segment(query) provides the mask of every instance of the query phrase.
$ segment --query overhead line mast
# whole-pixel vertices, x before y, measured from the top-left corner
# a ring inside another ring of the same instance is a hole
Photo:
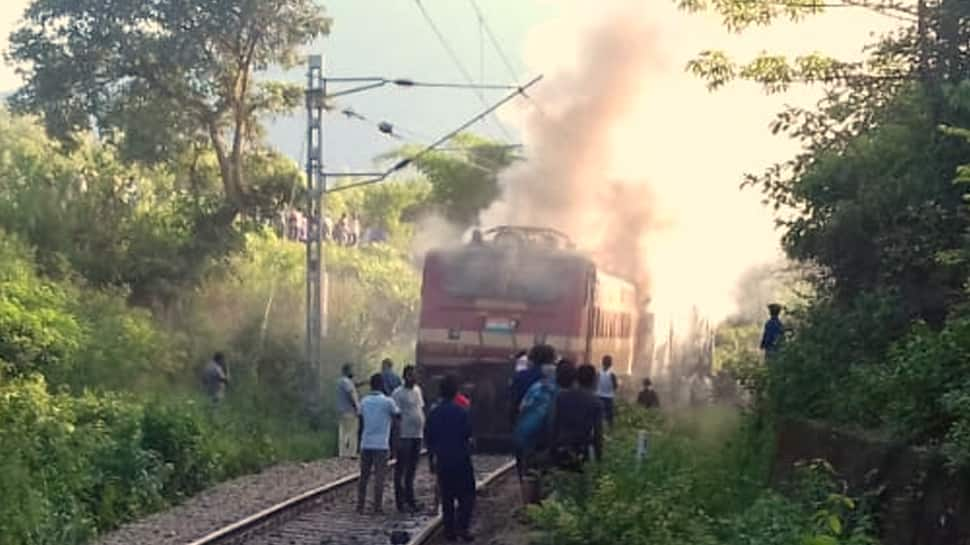
[[[327,78],[324,72],[324,58],[320,55],[310,55],[308,62],[306,97],[307,118],[306,151],[307,200],[306,267],[306,337],[305,341],[306,359],[304,387],[306,407],[310,415],[319,415],[321,408],[322,343],[328,332],[328,300],[324,250],[322,242],[322,226],[326,193],[379,183],[410,165],[417,159],[435,150],[475,123],[480,121],[517,96],[524,95],[526,90],[542,79],[541,75],[522,85],[466,84],[415,81],[410,79],[392,79],[380,77],[349,77]],[[388,169],[379,172],[327,173],[324,167],[324,126],[323,121],[328,99],[385,86],[473,89],[479,92],[483,89],[503,89],[511,92],[506,96],[417,152],[398,161]],[[332,188],[327,187],[328,176],[363,178],[361,181]],[[327,89],[328,82],[336,84],[354,84],[357,86],[329,93]]]

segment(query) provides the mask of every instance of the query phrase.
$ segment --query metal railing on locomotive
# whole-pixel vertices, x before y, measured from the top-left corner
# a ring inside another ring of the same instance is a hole
[[[576,246],[569,236],[555,229],[542,227],[507,225],[500,225],[481,232],[486,239],[498,246],[509,246],[513,247],[534,246],[566,250],[575,250]]]

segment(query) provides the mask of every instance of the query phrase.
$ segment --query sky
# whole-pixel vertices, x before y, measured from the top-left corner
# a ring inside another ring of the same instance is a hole
[[[746,268],[777,258],[780,249],[770,213],[755,190],[738,191],[742,176],[793,156],[797,144],[771,134],[767,126],[786,104],[809,106],[819,97],[819,89],[797,89],[783,95],[767,96],[756,85],[737,83],[713,93],[683,69],[688,60],[704,49],[725,49],[741,58],[765,51],[795,54],[819,51],[845,58],[859,57],[872,32],[890,30],[893,20],[862,10],[845,9],[798,24],[783,23],[737,35],[726,32],[715,17],[682,13],[668,0],[477,0],[512,67],[508,68],[483,32],[469,0],[421,0],[422,4],[474,81],[508,83],[544,73],[543,85],[577,85],[576,93],[609,95],[593,82],[559,77],[575,69],[590,28],[623,10],[644,19],[656,47],[651,66],[643,71],[643,93],[611,129],[607,177],[647,180],[668,227],[653,234],[654,280],[676,305],[690,298],[704,300],[712,317],[729,313],[731,288]],[[308,53],[324,53],[327,75],[405,77],[426,81],[465,82],[465,77],[431,29],[415,0],[330,0],[324,3],[334,22],[331,35],[306,48]],[[344,97],[339,103],[375,121],[391,121],[408,140],[394,140],[378,132],[373,124],[347,119],[334,112],[326,118],[325,163],[330,171],[369,169],[375,157],[406,143],[429,142],[459,125],[502,96],[502,92],[485,92],[483,99],[468,90],[384,89]],[[521,126],[531,105],[519,99],[499,112],[504,130],[492,119],[471,129],[499,140],[521,143],[529,135]],[[270,121],[269,142],[293,158],[303,157],[304,113]],[[0,9],[0,47],[6,50],[6,39],[29,0],[1,0]],[[14,89],[19,83],[11,68],[0,67],[0,93]],[[303,83],[304,70],[264,75]]]

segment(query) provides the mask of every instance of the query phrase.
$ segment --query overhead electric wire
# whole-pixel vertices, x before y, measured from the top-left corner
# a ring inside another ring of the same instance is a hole
[[[414,0],[425,20],[438,40],[462,75],[469,84],[474,84],[474,78],[466,68],[458,55],[447,39],[438,27],[423,4],[421,0]],[[507,140],[512,141],[513,137],[497,118],[496,119],[493,115],[491,119],[503,134]],[[487,106],[488,102],[480,89],[476,89],[476,93],[483,106]]]
[[[486,33],[494,49],[498,55],[513,81],[518,81],[518,74],[512,62],[502,46],[486,17],[477,0],[469,0],[470,4]],[[569,134],[573,129],[555,119],[547,113],[538,101],[528,94],[522,94],[539,114],[543,118],[562,127],[565,133]]]
[[[325,193],[329,193],[378,183],[386,179],[394,173],[408,166],[421,157],[435,150],[442,144],[450,140],[472,125],[492,114],[499,108],[516,97],[525,94],[525,90],[540,81],[543,76],[539,75],[520,87],[514,92],[507,95],[481,112],[451,131],[442,136],[413,155],[400,160],[385,171],[371,178],[345,185],[335,187]]]
[[[469,0],[469,1],[479,20],[481,28],[483,28],[497,54],[502,61],[513,80],[518,81],[518,76],[517,71],[513,68],[512,63],[509,58],[505,53],[491,27],[487,21],[482,10],[476,0]]]
[[[337,109],[339,113],[350,119],[372,126],[376,126],[381,133],[399,140],[422,146],[426,146],[432,138],[404,128],[386,121],[377,122],[349,106],[345,106]],[[490,168],[479,163],[466,156],[470,152],[481,147],[504,150],[522,148],[522,144],[506,145],[487,145],[481,146],[438,147],[433,151],[440,152],[459,152],[467,154],[463,161],[469,166],[486,173],[494,172],[496,168]],[[386,126],[392,130],[385,130]],[[400,130],[399,134],[393,130]],[[401,133],[409,133],[409,136]]]

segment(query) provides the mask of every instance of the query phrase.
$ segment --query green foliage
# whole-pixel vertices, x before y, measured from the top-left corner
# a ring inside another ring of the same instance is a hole
[[[19,376],[39,372],[56,383],[74,387],[77,391],[89,386],[117,389],[136,389],[158,383],[157,378],[173,371],[178,354],[176,344],[156,328],[148,312],[129,309],[121,295],[84,289],[69,281],[53,282],[38,276],[30,251],[16,239],[0,231],[0,365],[0,375]]]
[[[788,212],[780,220],[786,253],[794,260],[817,268],[815,296],[785,320],[795,330],[780,354],[765,367],[749,366],[742,373],[765,400],[783,414],[814,418],[903,439],[916,444],[939,445],[953,467],[966,464],[967,430],[966,333],[966,284],[970,274],[967,241],[970,224],[966,200],[968,133],[961,128],[970,126],[970,90],[966,80],[970,57],[955,44],[966,42],[970,4],[953,0],[927,0],[918,11],[914,4],[854,2],[846,0],[832,6],[855,4],[904,18],[900,31],[875,40],[865,62],[846,63],[813,55],[789,62],[771,52],[739,65],[720,52],[706,52],[687,67],[716,88],[737,77],[760,82],[768,92],[783,91],[796,82],[825,82],[826,94],[816,109],[790,108],[779,114],[772,128],[801,142],[803,152],[757,176],[747,176],[745,184],[759,187],[776,209]],[[808,3],[735,0],[685,0],[678,3],[686,9],[712,11],[722,16],[727,27],[735,30],[818,13],[825,8]]]
[[[0,226],[36,247],[39,263],[46,274],[59,277],[72,268],[90,285],[130,290],[132,300],[145,305],[170,303],[182,289],[200,281],[217,260],[239,249],[243,241],[241,228],[223,222],[221,198],[194,187],[200,172],[180,174],[163,168],[147,169],[121,163],[110,146],[86,143],[72,153],[64,153],[29,119],[16,117],[0,110],[0,208]],[[280,171],[279,159],[267,158],[265,168],[254,164],[253,179],[266,184],[259,189],[271,194],[272,188],[292,182],[293,169]]]
[[[62,287],[37,277],[27,249],[16,240],[7,236],[0,230],[0,375],[22,375],[37,371],[63,376],[76,364],[76,357],[84,340],[84,326],[69,312],[74,299]]]
[[[865,9],[892,17],[898,22],[898,31],[882,37],[868,48],[870,56],[866,62],[846,62],[816,53],[800,56],[790,61],[783,56],[764,51],[749,61],[735,62],[722,51],[705,51],[688,63],[688,70],[707,80],[713,90],[737,78],[760,83],[768,93],[785,91],[793,84],[824,84],[837,94],[850,88],[868,96],[863,99],[871,106],[905,80],[918,80],[932,85],[953,77],[962,77],[967,67],[967,56],[955,45],[966,40],[966,28],[959,24],[960,19],[970,16],[970,8],[959,0],[926,0],[922,11],[912,2],[852,0],[834,0],[830,2],[808,2],[801,0],[674,0],[680,8],[692,12],[711,12],[721,17],[723,25],[731,31],[740,33],[753,27],[767,26],[779,21],[801,21],[824,13],[847,12],[844,8]]]
[[[279,456],[271,445],[280,444],[264,430],[269,426],[256,418],[243,419],[225,414],[206,414],[203,407],[188,399],[143,405],[126,396],[85,394],[79,397],[49,393],[42,378],[31,376],[0,384],[0,476],[0,486],[5,500],[0,506],[0,545],[66,545],[86,543],[99,532],[202,490],[216,480],[255,470]],[[304,449],[304,454],[320,455],[319,445],[313,452]]]
[[[908,325],[895,297],[860,297],[849,310],[822,301],[794,314],[795,333],[779,355],[765,367],[756,371],[763,381],[757,384],[768,394],[773,406],[783,414],[820,419],[917,444],[939,445],[952,468],[965,466],[970,461],[966,454],[970,416],[966,403],[970,395],[970,365],[970,323],[965,310],[957,310],[938,331],[922,323]]]
[[[769,363],[769,393],[775,407],[784,414],[798,414],[806,417],[831,419],[839,423],[854,422],[863,427],[877,424],[884,400],[852,378],[864,376],[877,363],[893,341],[906,330],[906,317],[900,311],[898,299],[887,295],[868,295],[859,297],[848,309],[821,299],[808,307],[794,310],[787,319],[787,326],[793,328],[793,335],[785,344],[781,353]]]
[[[462,134],[451,140],[454,150],[430,152],[413,161],[415,167],[431,184],[428,207],[456,225],[463,227],[474,225],[480,212],[492,203],[500,194],[498,179],[499,173],[514,163],[518,158],[510,147],[486,140],[471,134]],[[412,155],[415,150],[406,148],[395,155],[406,157]]]
[[[283,396],[292,404],[297,404],[302,381],[299,363],[303,361],[303,345],[305,290],[305,246],[262,233],[249,235],[246,252],[230,260],[227,273],[208,280],[171,320],[195,332],[204,345],[192,344],[190,351],[196,359],[206,358],[212,346],[233,347],[233,372],[237,380],[259,385],[260,390]],[[336,376],[342,362],[376,362],[382,355],[406,353],[416,332],[420,279],[405,253],[387,245],[348,248],[329,245],[324,249],[328,273],[328,334],[324,341],[325,376]]]
[[[620,421],[609,438],[605,462],[587,468],[583,476],[558,475],[554,482],[556,497],[531,510],[532,517],[542,531],[541,542],[567,545],[621,543],[660,545],[690,543],[753,545],[870,544],[871,524],[830,474],[816,466],[807,467],[791,485],[787,497],[767,488],[771,430],[755,417],[738,418],[718,409],[679,417],[677,421],[661,422],[632,408],[622,408]],[[648,457],[639,465],[634,458],[637,429],[648,429],[650,436]]]
[[[255,82],[255,72],[276,65],[291,68],[297,61],[300,46],[328,32],[331,23],[314,0],[238,0],[172,1],[147,4],[138,0],[103,0],[79,3],[69,0],[34,0],[26,11],[23,24],[11,37],[10,58],[18,65],[27,83],[11,100],[19,110],[42,113],[49,133],[67,141],[88,128],[92,117],[103,135],[119,144],[126,157],[150,161],[168,160],[202,140],[209,143],[218,160],[219,174],[227,198],[233,206],[242,206],[249,190],[244,174],[247,149],[257,142],[260,133],[259,116],[291,110],[303,95],[298,87],[277,82]]]
[[[338,218],[343,214],[359,213],[363,225],[383,228],[388,234],[388,245],[402,251],[407,251],[410,247],[414,232],[413,222],[417,214],[427,206],[432,186],[423,177],[412,180],[390,181],[372,186],[336,192],[327,197],[327,213],[333,218]]]
[[[897,290],[908,313],[939,324],[950,304],[962,297],[962,285],[969,269],[962,263],[938,259],[942,253],[963,248],[968,221],[961,189],[952,183],[954,174],[970,149],[953,141],[940,141],[928,112],[926,98],[918,93],[901,96],[882,113],[885,120],[878,128],[858,137],[839,150],[815,155],[812,162],[791,185],[773,187],[772,193],[784,193],[790,204],[802,211],[800,216],[785,224],[784,243],[790,257],[823,265],[837,297],[848,299],[860,291]]]

